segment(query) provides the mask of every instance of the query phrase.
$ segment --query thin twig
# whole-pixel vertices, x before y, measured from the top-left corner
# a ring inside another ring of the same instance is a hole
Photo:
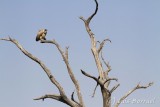
[[[116,78],[111,78],[107,79],[106,81],[104,81],[103,85],[104,85],[109,81],[113,80],[118,81],[118,79]]]
[[[107,38],[108,39],[104,39],[100,44],[99,48],[98,49],[98,53],[100,53],[106,42],[109,41],[111,44],[111,40]]]
[[[80,105],[74,98],[74,92],[73,90],[71,97],[72,101],[73,101],[77,104]]]
[[[112,70],[110,64],[109,66],[109,62],[106,62],[103,56],[103,51],[101,51],[101,58],[104,64],[106,65],[107,69],[105,72],[106,72],[108,76],[108,72],[110,72]]]
[[[96,88],[95,86],[92,96],[93,98],[95,95],[96,90],[99,84],[97,81]]]
[[[117,89],[120,85],[121,84],[117,84],[117,85],[113,87],[110,91],[111,95],[113,91]]]

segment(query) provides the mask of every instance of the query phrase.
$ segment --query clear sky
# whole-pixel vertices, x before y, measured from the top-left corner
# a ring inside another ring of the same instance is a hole
[[[75,89],[67,73],[66,68],[62,59],[56,48],[54,46],[46,44],[41,44],[35,41],[36,34],[39,29],[44,28],[48,29],[47,39],[55,39],[60,43],[62,47],[69,46],[69,55],[70,63],[75,75],[80,83],[83,96],[87,107],[102,107],[102,101],[99,87],[96,93],[95,98],[91,98],[91,95],[96,84],[93,80],[85,77],[80,73],[80,68],[91,74],[97,76],[97,70],[90,49],[90,44],[89,37],[86,32],[83,23],[79,18],[79,16],[83,16],[86,18],[94,11],[95,7],[93,0],[40,0],[0,0],[0,38],[10,36],[18,40],[23,46],[23,47],[34,55],[40,58],[50,69],[57,79],[62,85],[66,91],[66,92],[69,97],[74,89]],[[91,27],[95,35],[97,40],[101,41],[108,36],[112,40],[112,44],[107,44],[104,50],[104,56],[110,63],[112,70],[109,76],[119,78],[120,87],[116,90],[112,96],[113,98],[118,99],[131,89],[140,81],[142,85],[152,81],[155,82],[153,86],[145,90],[138,90],[127,99],[148,100],[154,100],[154,104],[123,104],[119,107],[158,107],[160,104],[160,97],[159,93],[160,85],[160,41],[160,0],[99,0],[99,9],[98,13],[91,22]],[[0,41],[0,107],[66,107],[66,105],[56,101],[47,99],[44,101],[35,101],[32,99],[49,93],[58,93],[57,89],[51,83],[39,65],[34,62],[21,53],[13,44],[4,41]],[[114,81],[112,85],[116,84]]]

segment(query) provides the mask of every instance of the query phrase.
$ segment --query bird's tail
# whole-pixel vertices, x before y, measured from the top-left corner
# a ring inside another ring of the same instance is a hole
[[[40,40],[38,36],[36,37],[36,41],[39,41]]]

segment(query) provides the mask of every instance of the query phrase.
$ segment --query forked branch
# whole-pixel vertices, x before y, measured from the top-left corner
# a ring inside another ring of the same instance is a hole
[[[80,19],[84,21],[85,23],[89,25],[89,24],[93,17],[97,14],[98,8],[98,4],[97,0],[94,0],[96,4],[96,8],[94,13],[89,17],[88,18],[86,21],[81,15]]]
[[[47,75],[50,80],[58,89],[60,93],[60,95],[46,95],[42,97],[39,98],[40,99],[50,98],[55,99],[59,101],[63,102],[73,107],[75,106],[75,103],[67,97],[62,87],[59,83],[51,73],[51,72],[46,66],[43,62],[36,57],[34,56],[22,47],[23,46],[19,44],[18,41],[9,37],[10,38],[4,38],[0,39],[0,40],[9,41],[16,45],[17,47],[18,48],[19,48],[21,52],[34,61],[40,65]],[[38,97],[37,99],[34,100],[38,100]]]
[[[100,83],[102,82],[98,81],[95,87],[93,92],[92,97],[94,97],[96,90],[99,84],[100,85],[102,86],[100,87],[106,88],[105,85],[106,83],[112,80],[118,81],[118,79],[116,78],[110,78],[106,80],[106,82],[105,80],[103,84]],[[115,88],[114,86],[115,90],[117,87]],[[99,80],[99,78],[97,79]],[[111,92],[111,91],[110,90],[110,92]]]
[[[88,34],[90,38],[91,43],[91,47],[92,53],[94,57],[95,62],[99,73],[100,79],[103,80],[104,78],[103,74],[103,70],[101,62],[99,56],[99,54],[96,47],[97,43],[97,42],[91,29],[89,25],[91,20],[92,20],[93,17],[97,14],[98,8],[98,4],[97,0],[94,0],[96,4],[96,8],[93,14],[89,17],[88,18],[87,20],[82,17],[80,17],[81,21],[82,19],[85,24],[85,27]]]
[[[116,103],[114,107],[118,107],[125,98],[126,98],[136,90],[139,89],[145,89],[153,85],[153,82],[151,82],[145,86],[142,86],[139,84],[127,93]]]
[[[41,40],[41,43],[47,43],[54,44],[56,46],[60,53],[64,61],[68,71],[68,73],[71,79],[75,86],[78,98],[81,105],[83,107],[85,106],[83,101],[81,93],[79,84],[74,75],[69,63],[68,56],[68,48],[67,46],[66,51],[63,51],[61,47],[58,43],[58,42],[55,41],[57,40]]]

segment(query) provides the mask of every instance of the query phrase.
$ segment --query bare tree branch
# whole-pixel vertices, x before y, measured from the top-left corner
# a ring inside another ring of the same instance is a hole
[[[73,91],[71,96],[72,102],[73,100],[76,104],[80,105],[79,102],[77,102],[74,98],[74,91]]]
[[[96,4],[96,8],[94,13],[89,17],[88,18],[86,21],[81,15],[80,19],[84,21],[86,28],[86,29],[89,34],[90,38],[92,38],[92,41],[91,41],[93,45],[93,42],[94,42],[95,45],[95,40],[93,41],[94,37],[94,35],[91,31],[90,27],[89,26],[90,22],[95,15],[97,14],[98,8],[98,4],[97,0],[94,0]]]
[[[97,0],[94,0],[96,4],[96,8],[94,13],[86,20],[81,16],[82,17],[78,17],[86,23],[89,24],[93,17],[97,14],[98,8],[98,4]]]
[[[23,48],[22,45],[19,44],[18,41],[9,37],[8,39],[6,38],[4,38],[0,39],[1,40],[9,41],[13,43],[19,48],[21,52],[31,59],[39,64],[45,72],[50,80],[58,89],[60,93],[62,99],[71,106],[76,105],[69,99],[68,99],[62,87],[51,73],[51,72],[46,66],[43,62],[36,57],[34,56]],[[57,97],[53,96],[55,97],[53,98],[59,98]]]
[[[92,96],[93,98],[95,95],[96,90],[99,84],[97,81],[96,88],[95,86]]]
[[[103,107],[110,107],[111,103],[110,102],[111,97],[110,93],[108,89],[109,81],[106,85],[105,83],[105,87],[103,83],[109,78],[108,75],[108,74],[104,72],[101,60],[100,59],[98,50],[96,46],[97,44],[97,40],[96,42],[95,36],[91,29],[90,28],[89,23],[90,25],[90,22],[95,15],[97,14],[98,8],[98,4],[97,0],[94,0],[96,4],[96,8],[94,13],[86,20],[82,17],[79,18],[84,22],[86,30],[90,38],[91,44],[91,50],[94,57],[95,62],[97,67],[100,79],[98,79],[84,72],[82,72],[84,75],[93,79],[96,81],[97,81],[98,84],[100,84],[102,96],[103,98]],[[101,46],[99,50],[100,51],[103,46],[103,44],[101,44]],[[107,74],[107,75],[103,75],[106,74]],[[104,41],[103,43],[105,43]],[[95,89],[96,91],[96,88]]]
[[[78,98],[81,105],[83,107],[85,106],[83,101],[81,93],[79,84],[74,75],[69,63],[68,58],[68,48],[66,53],[64,52],[63,51],[59,44],[57,44],[59,43],[55,41],[57,40],[41,40],[41,43],[50,43],[55,45],[59,51],[65,63],[70,77],[75,86]]]
[[[101,58],[104,64],[106,65],[107,69],[105,72],[107,76],[108,75],[108,71],[109,72],[112,70],[110,64],[109,66],[109,62],[106,62],[103,56],[103,51],[101,51]]]
[[[9,37],[8,39],[6,38],[7,39],[4,38],[0,39],[1,40],[9,41],[15,44],[21,51],[22,52],[31,59],[39,64],[46,73],[49,78],[53,84],[57,85],[56,86],[59,90],[61,94],[65,94],[64,93],[63,89],[60,85],[56,80],[54,76],[52,75],[50,71],[43,63],[43,62],[36,57],[34,56],[23,48],[18,42],[18,41]]]
[[[96,8],[94,13],[89,17],[88,18],[86,21],[83,17],[80,17],[81,21],[82,19],[85,24],[86,30],[88,32],[91,42],[91,47],[92,53],[94,57],[96,64],[99,74],[101,80],[105,79],[104,78],[103,74],[103,70],[101,62],[99,58],[99,54],[96,48],[96,46],[97,42],[92,31],[91,30],[89,25],[91,20],[92,20],[92,19],[96,14],[98,10],[98,4],[97,0],[94,0],[96,4]]]
[[[99,82],[99,81],[96,77],[92,76],[84,71],[82,70],[81,69],[82,74],[93,79],[97,82]]]
[[[46,95],[33,99],[36,100],[42,100],[45,101],[43,100],[49,98],[54,99],[60,101],[62,99],[61,96],[62,95],[56,95],[50,94],[46,94]]]
[[[71,106],[70,104],[63,99],[61,95],[50,94],[46,94],[46,95],[33,99],[36,100],[43,100],[43,101],[48,98],[51,99],[53,99],[59,101],[68,105]],[[74,106],[71,107],[78,107],[78,104],[76,102]]]
[[[110,78],[105,81],[104,82],[102,85],[100,81],[98,81],[92,95],[92,97],[94,97],[96,89],[98,86],[99,85],[102,87],[107,88],[105,86],[105,84],[109,81],[113,80],[118,81],[118,79],[116,78]],[[106,88],[107,91],[107,92],[111,93],[107,90]]]
[[[114,107],[118,107],[125,98],[126,98],[136,90],[139,89],[145,89],[153,85],[153,82],[150,82],[148,85],[144,86],[142,86],[139,84],[131,90],[124,95],[115,105]]]
[[[107,79],[106,81],[104,81],[103,85],[104,85],[109,81],[113,80],[118,81],[118,79],[116,78],[111,78]]]
[[[100,77],[98,77],[98,80],[96,77],[92,76],[81,69],[82,74],[88,77],[93,79],[97,82],[96,87],[95,87],[93,92],[92,97],[94,97],[96,90],[99,84],[100,85],[101,84],[102,85],[101,81],[99,81]]]
[[[113,87],[110,91],[111,95],[113,91],[117,89],[120,85],[121,84],[117,84],[117,85]]]
[[[96,4],[96,8],[94,13],[87,19],[87,23],[89,24],[93,17],[97,14],[98,8],[98,4],[97,0],[94,0]]]
[[[69,47],[66,47],[65,55],[68,61],[68,51]]]
[[[0,38],[0,40],[9,41],[10,41],[11,38],[10,37],[8,38]]]
[[[109,39],[104,39],[100,44],[100,45],[98,49],[98,53],[100,53],[106,42],[109,41],[111,44],[111,40]]]
[[[116,78],[110,78],[103,82],[103,83],[99,80],[100,78],[99,76],[98,79],[96,77],[92,76],[84,71],[82,69],[81,71],[83,75],[84,73],[84,75],[93,79],[97,82],[96,87],[95,87],[93,92],[92,97],[94,97],[96,89],[98,86],[99,85],[104,88],[106,88],[105,86],[105,82],[106,83],[109,81],[113,80],[118,81],[118,79]],[[108,90],[109,89],[104,89],[108,91],[106,92],[110,93]]]

